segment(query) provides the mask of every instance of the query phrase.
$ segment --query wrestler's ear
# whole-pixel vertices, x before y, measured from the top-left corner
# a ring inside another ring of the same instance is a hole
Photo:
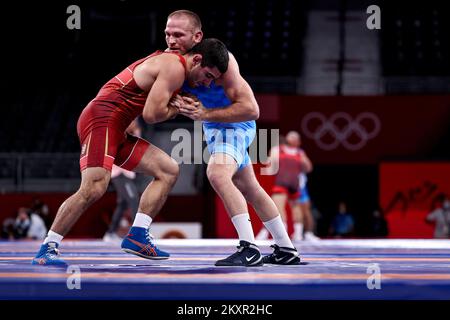
[[[202,61],[202,55],[200,54],[195,54],[193,57],[193,63],[194,67],[196,65],[200,65]]]
[[[200,30],[199,30],[194,34],[193,39],[195,43],[196,44],[200,43],[203,37],[203,32]]]

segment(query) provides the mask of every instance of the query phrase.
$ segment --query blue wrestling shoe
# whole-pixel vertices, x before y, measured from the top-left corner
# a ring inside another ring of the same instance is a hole
[[[42,244],[39,251],[36,255],[32,261],[32,265],[39,265],[60,266],[67,266],[67,263],[63,260],[59,258],[59,254],[58,245],[56,242],[49,242],[45,244]]]
[[[123,239],[121,247],[123,251],[132,254],[148,259],[156,260],[169,259],[170,254],[159,249],[152,243],[152,238],[149,233],[149,230],[144,228],[138,227],[131,227],[130,231],[124,239]]]

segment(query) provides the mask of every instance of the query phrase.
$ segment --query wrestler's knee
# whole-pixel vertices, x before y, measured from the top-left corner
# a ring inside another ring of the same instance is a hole
[[[157,172],[156,171],[155,178],[156,178],[165,182],[170,185],[174,185],[177,180],[179,175],[179,170],[180,172],[179,166],[175,160],[171,158],[166,161],[165,160],[163,164]]]
[[[106,187],[103,185],[96,183],[94,183],[94,184],[80,188],[80,193],[81,195],[88,204],[92,203],[100,199],[106,191]]]
[[[108,186],[109,180],[107,176],[103,176],[105,177],[86,178],[82,183],[78,192],[83,199],[86,203],[90,204],[96,201],[101,198],[106,191]]]
[[[217,188],[222,186],[224,185],[231,180],[231,178],[226,169],[224,166],[215,164],[209,164],[207,170],[207,175],[208,179],[213,186]]]

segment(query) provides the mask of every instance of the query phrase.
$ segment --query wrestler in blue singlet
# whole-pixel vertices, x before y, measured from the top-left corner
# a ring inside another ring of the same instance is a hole
[[[247,150],[254,138],[256,133],[256,124],[253,120],[252,121],[229,123],[203,121],[203,128],[205,135],[208,148],[211,155],[215,153],[225,153],[234,158],[238,165],[238,171],[251,163]],[[232,104],[226,95],[222,86],[216,85],[213,80],[209,88],[202,86],[191,88],[186,82],[181,91],[195,95],[202,103],[205,108],[212,108],[225,107]]]

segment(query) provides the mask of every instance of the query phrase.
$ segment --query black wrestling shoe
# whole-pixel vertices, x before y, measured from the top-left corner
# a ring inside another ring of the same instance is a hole
[[[274,249],[274,252],[271,254],[263,257],[263,263],[271,264],[286,265],[296,265],[300,264],[300,259],[298,251],[294,248],[280,247],[279,246],[275,244],[270,246]]]
[[[256,245],[246,241],[241,240],[238,247],[238,251],[226,258],[221,260],[216,261],[215,266],[243,266],[248,267],[259,266],[263,265],[262,257],[260,251]]]

